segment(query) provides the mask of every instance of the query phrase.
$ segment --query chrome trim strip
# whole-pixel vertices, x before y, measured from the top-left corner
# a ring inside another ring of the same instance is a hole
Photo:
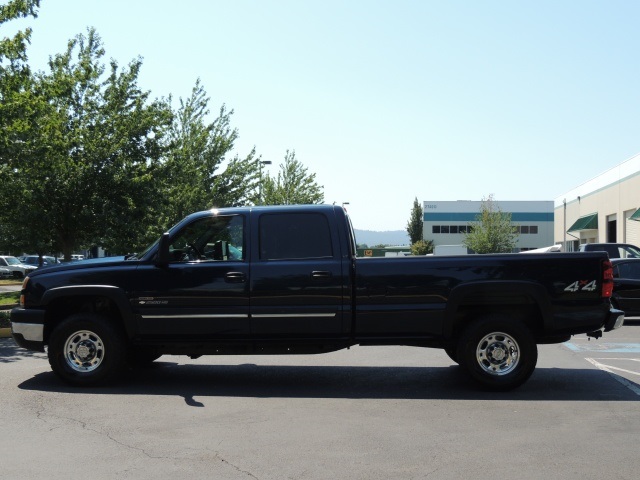
[[[207,314],[185,315],[142,315],[142,319],[152,319],[175,318],[192,318],[196,319],[217,318],[247,318],[250,316],[247,314]]]
[[[13,333],[22,335],[26,341],[42,342],[44,337],[44,324],[19,323],[11,322],[12,333]]]
[[[320,318],[318,317],[326,318],[335,317],[337,313],[313,313],[307,314],[299,313],[292,313],[290,314],[252,314],[252,318]]]

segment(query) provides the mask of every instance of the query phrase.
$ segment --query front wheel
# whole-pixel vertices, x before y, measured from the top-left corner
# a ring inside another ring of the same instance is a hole
[[[51,367],[55,374],[68,383],[78,386],[90,386],[104,383],[112,379],[121,372],[126,363],[125,339],[123,333],[109,318],[94,313],[78,313],[70,316],[61,322],[53,331],[50,338],[48,350],[48,356]]]
[[[457,351],[457,359],[474,380],[484,387],[492,390],[503,391],[515,388],[523,384],[532,374],[537,363],[537,347],[532,334],[524,324],[516,319],[500,315],[488,315],[469,325],[460,338]]]

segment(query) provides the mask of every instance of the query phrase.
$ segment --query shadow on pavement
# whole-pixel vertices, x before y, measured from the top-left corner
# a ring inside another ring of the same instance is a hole
[[[15,362],[22,359],[29,358],[46,358],[46,354],[42,353],[29,351],[19,347],[14,341],[13,338],[0,338],[0,365],[3,364]]]
[[[20,384],[19,388],[26,390],[113,395],[120,394],[178,396],[183,397],[187,405],[197,407],[204,406],[193,397],[311,398],[378,399],[441,399],[464,400],[535,401],[640,401],[640,397],[613,379],[610,374],[593,369],[538,368],[526,384],[514,391],[498,393],[479,390],[458,366],[442,367],[290,366],[244,364],[238,365],[179,365],[161,360],[148,367],[127,371],[115,385],[98,388],[76,388],[65,385],[51,372],[42,373]]]

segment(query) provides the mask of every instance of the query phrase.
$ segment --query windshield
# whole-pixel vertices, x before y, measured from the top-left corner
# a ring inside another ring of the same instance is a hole
[[[8,265],[19,265],[20,263],[20,261],[15,257],[5,257],[5,259]]]

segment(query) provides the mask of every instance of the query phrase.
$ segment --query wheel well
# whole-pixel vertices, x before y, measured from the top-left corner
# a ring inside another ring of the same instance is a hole
[[[465,304],[460,306],[456,312],[453,321],[451,334],[451,338],[457,339],[468,325],[478,318],[490,314],[499,314],[512,317],[514,321],[522,322],[536,337],[544,331],[544,327],[542,314],[538,304],[531,299],[527,301],[516,305],[512,304],[497,303],[493,304],[484,302],[481,304]]]
[[[55,299],[47,307],[45,318],[45,324],[44,339],[47,344],[52,331],[58,324],[71,315],[78,313],[99,313],[111,319],[124,327],[121,313],[118,308],[117,304],[111,299],[105,296],[95,295],[79,295],[75,296],[65,297]]]

